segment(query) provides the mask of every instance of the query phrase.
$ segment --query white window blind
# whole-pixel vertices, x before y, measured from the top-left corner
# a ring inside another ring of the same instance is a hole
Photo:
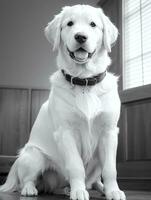
[[[126,89],[140,86],[148,84],[151,84],[151,0],[123,0],[123,49],[124,55],[123,78],[123,89]]]

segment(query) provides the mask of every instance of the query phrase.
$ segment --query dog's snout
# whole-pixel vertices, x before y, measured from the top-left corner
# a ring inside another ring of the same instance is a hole
[[[79,43],[81,44],[86,42],[87,38],[87,36],[83,34],[79,33],[78,32],[75,36],[75,40]]]

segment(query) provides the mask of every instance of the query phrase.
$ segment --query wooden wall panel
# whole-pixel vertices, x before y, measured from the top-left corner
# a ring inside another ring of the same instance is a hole
[[[30,128],[32,128],[32,126],[37,116],[41,106],[48,98],[49,96],[49,92],[51,91],[47,90],[42,90],[34,89],[36,90],[32,90],[31,93],[31,124]]]
[[[118,179],[124,189],[133,189],[137,190],[139,189],[148,190],[151,186],[151,133],[150,135],[151,129],[151,97],[145,98],[141,97],[138,101],[132,94],[132,97],[129,97],[127,103],[124,98],[126,92],[123,92],[119,95],[121,96],[122,104],[120,124],[119,144],[118,149],[118,164],[117,162]]]
[[[27,140],[29,132],[28,131],[28,98],[29,98],[28,94],[28,90],[24,89],[9,89],[1,88],[0,91],[0,154],[3,155],[11,156],[15,156],[18,151],[24,144]]]
[[[125,106],[127,117],[127,160],[134,160],[132,161],[141,160],[147,160],[151,159],[151,101],[150,99],[148,100],[130,103],[128,103],[126,107]]]
[[[8,172],[10,168],[14,161],[15,161],[18,150],[24,146],[24,145],[28,140],[30,132],[32,125],[35,120],[41,106],[48,98],[49,94],[49,90],[43,89],[29,89],[2,87],[0,87],[0,175],[1,175]]]

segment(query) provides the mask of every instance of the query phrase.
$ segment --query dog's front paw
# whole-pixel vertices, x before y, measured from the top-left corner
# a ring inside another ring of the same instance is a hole
[[[87,190],[83,189],[79,189],[75,190],[71,190],[70,195],[70,199],[75,200],[89,200],[89,192],[88,194]]]
[[[109,191],[106,191],[105,194],[107,200],[126,200],[126,197],[123,191],[119,190],[113,190]]]
[[[38,193],[37,189],[36,189],[34,184],[30,182],[29,182],[25,184],[21,192],[21,195],[24,196],[37,196],[38,194]]]

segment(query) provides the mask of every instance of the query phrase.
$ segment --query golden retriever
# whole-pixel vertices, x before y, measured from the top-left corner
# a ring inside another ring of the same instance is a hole
[[[107,69],[111,62],[108,53],[117,39],[118,33],[117,29],[109,19],[103,12],[101,8],[96,8],[86,5],[76,5],[69,7],[64,7],[60,13],[49,23],[45,30],[45,34],[48,40],[52,45],[54,51],[57,51],[57,59],[58,71],[51,76],[51,90],[49,98],[42,106],[31,131],[30,137],[28,142],[21,151],[17,159],[11,169],[5,184],[1,186],[0,191],[10,191],[21,190],[21,195],[28,196],[36,196],[41,189],[48,191],[53,191],[70,185],[70,198],[74,200],[89,200],[89,195],[87,190],[94,187],[103,192],[108,200],[126,200],[124,192],[119,189],[116,178],[117,174],[116,169],[116,155],[118,140],[118,129],[117,125],[120,113],[120,101],[117,86],[117,77],[107,71]],[[103,180],[103,185],[101,182],[101,176]]]

